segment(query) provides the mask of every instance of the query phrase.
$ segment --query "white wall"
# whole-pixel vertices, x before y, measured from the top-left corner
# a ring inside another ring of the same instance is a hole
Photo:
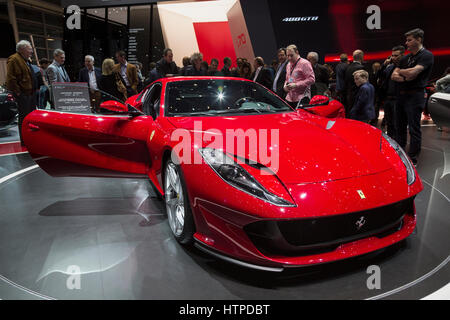
[[[166,47],[173,49],[174,60],[179,67],[182,67],[182,60],[184,56],[191,56],[193,52],[198,52],[199,50],[192,21],[192,19],[188,17],[166,9],[162,5],[158,5],[158,9],[160,18],[162,31]]]

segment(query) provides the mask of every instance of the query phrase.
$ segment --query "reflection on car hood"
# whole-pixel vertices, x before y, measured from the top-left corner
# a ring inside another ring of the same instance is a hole
[[[274,171],[284,183],[295,184],[329,181],[373,174],[390,169],[391,165],[380,152],[381,131],[375,128],[357,121],[341,119],[329,119],[312,115],[302,111],[298,112],[228,117],[182,117],[168,118],[171,123],[178,128],[183,128],[195,133],[209,134],[215,132],[220,132],[224,136],[223,140],[227,141],[226,132],[242,129],[248,133],[250,128],[258,132],[267,128],[269,145],[274,155],[279,154],[279,161],[266,162],[262,156],[267,149],[256,146],[257,152],[252,152],[247,139],[244,151],[234,150],[224,143],[225,150],[238,156],[253,160],[268,166]],[[271,130],[278,130],[279,140],[271,143]],[[212,140],[203,142],[203,147],[208,146]]]

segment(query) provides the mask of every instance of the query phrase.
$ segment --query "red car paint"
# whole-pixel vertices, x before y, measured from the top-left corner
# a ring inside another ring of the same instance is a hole
[[[372,212],[412,198],[424,188],[416,172],[416,181],[409,186],[406,181],[406,169],[397,153],[381,136],[381,131],[369,125],[353,120],[325,118],[319,115],[343,116],[342,105],[336,101],[309,108],[310,113],[300,109],[284,113],[218,117],[164,117],[166,84],[173,81],[211,79],[207,77],[189,78],[178,77],[157,80],[162,85],[160,114],[156,119],[146,115],[131,118],[125,115],[106,116],[93,114],[86,115],[65,113],[48,110],[35,110],[24,119],[23,136],[30,153],[43,170],[53,176],[81,176],[149,178],[159,192],[163,194],[162,174],[164,163],[177,142],[170,139],[172,132],[179,127],[193,132],[195,121],[201,121],[203,133],[213,128],[222,131],[233,128],[278,129],[280,138],[279,149],[279,167],[276,175],[283,187],[262,176],[253,176],[269,189],[296,205],[292,207],[282,207],[266,202],[235,188],[220,178],[208,164],[181,164],[181,170],[185,179],[196,229],[194,238],[205,247],[224,256],[255,265],[275,268],[318,264],[353,257],[387,247],[408,237],[414,230],[416,221],[414,205],[409,206],[402,217],[400,227],[384,236],[377,234],[342,243],[327,251],[287,254],[273,250],[262,250],[251,236],[248,227],[254,223],[271,223],[309,221],[323,223],[322,218],[344,218],[357,215],[351,226]],[[139,107],[139,94],[129,98],[127,102]],[[252,155],[246,152],[234,155],[249,159]],[[198,153],[199,146],[191,145],[191,154]],[[247,81],[234,78],[220,78],[228,80]]]

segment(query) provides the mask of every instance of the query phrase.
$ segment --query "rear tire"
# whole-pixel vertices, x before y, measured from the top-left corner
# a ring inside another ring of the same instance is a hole
[[[166,163],[164,171],[164,191],[165,193],[164,198],[169,225],[175,238],[180,244],[187,245],[192,244],[195,231],[195,226],[191,210],[185,181],[180,166],[175,164],[169,159]]]

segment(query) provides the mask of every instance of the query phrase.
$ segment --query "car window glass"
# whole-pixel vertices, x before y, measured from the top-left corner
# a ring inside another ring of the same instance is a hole
[[[161,91],[161,85],[160,83],[156,83],[150,88],[149,88],[148,92],[143,99],[143,106],[142,110],[146,115],[150,115],[155,118],[159,115],[159,103]]]
[[[149,88],[143,92],[140,97],[140,98],[137,99],[136,102],[145,101],[145,100],[151,91],[151,88]]]
[[[151,97],[152,97],[155,86],[154,84],[152,87],[150,87],[144,95],[142,99],[142,110],[146,115],[150,115],[152,114],[152,110]]]
[[[157,84],[154,91],[152,99],[153,101],[153,106],[156,117],[158,117],[160,113],[160,98],[162,86],[158,84]]]

